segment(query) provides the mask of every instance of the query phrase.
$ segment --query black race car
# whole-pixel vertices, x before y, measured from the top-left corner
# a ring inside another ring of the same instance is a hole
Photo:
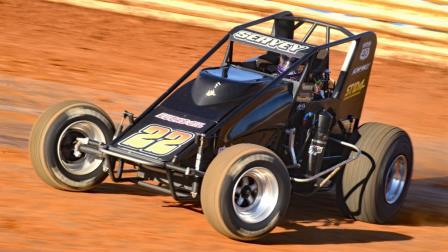
[[[98,185],[109,175],[114,182],[133,182],[144,187],[172,195],[178,201],[198,201],[211,225],[224,235],[234,239],[248,241],[258,239],[272,230],[287,210],[292,192],[307,195],[335,187],[338,203],[344,215],[360,220],[375,223],[383,223],[393,219],[403,202],[410,182],[413,163],[413,150],[408,134],[396,127],[378,123],[359,124],[376,46],[376,36],[372,31],[355,35],[342,27],[306,18],[293,16],[290,12],[282,12],[234,28],[138,117],[127,111],[117,127],[103,110],[92,104],[78,101],[68,101],[53,106],[43,113],[33,128],[30,143],[31,160],[38,175],[48,184],[58,189],[72,191],[86,191]],[[335,47],[346,44],[348,49],[335,81],[331,78],[330,55]],[[214,67],[199,68],[224,45],[227,45],[221,65]],[[260,52],[254,57],[240,61],[236,48],[243,44]],[[318,28],[324,31],[325,42],[321,44],[306,43]],[[272,34],[264,34],[251,28],[266,22],[273,22]],[[310,28],[299,40],[295,31],[304,27]],[[330,31],[343,34],[344,38],[332,41]],[[189,78],[199,69],[197,77]]]

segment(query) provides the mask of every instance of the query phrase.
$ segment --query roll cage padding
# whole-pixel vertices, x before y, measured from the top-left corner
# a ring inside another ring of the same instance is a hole
[[[273,30],[272,31],[272,35],[277,38],[280,38],[293,39],[294,33],[294,22],[293,20],[279,19],[275,19],[274,22]]]
[[[294,33],[294,21],[292,20],[280,19],[274,19],[274,23],[272,31],[272,36],[278,38],[280,38],[293,39]],[[267,51],[266,54],[261,55],[259,58],[270,62],[275,65],[279,65],[279,59],[280,55],[278,53],[270,51]]]

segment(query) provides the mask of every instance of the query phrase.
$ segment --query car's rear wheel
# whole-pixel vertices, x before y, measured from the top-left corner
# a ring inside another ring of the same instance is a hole
[[[291,186],[288,172],[280,158],[269,149],[253,144],[238,144],[225,149],[214,159],[208,168],[204,177],[201,189],[201,202],[204,213],[210,224],[221,233],[233,239],[245,241],[256,240],[270,232],[276,225],[287,209],[289,202]]]
[[[402,130],[396,127],[391,126],[378,123],[366,123],[360,127],[358,131],[359,135],[356,145],[362,149],[364,154],[358,159],[346,165],[341,174],[337,183],[337,200],[341,210],[345,215],[363,221],[373,223],[385,223],[391,221],[398,212],[403,203],[407,193],[411,178],[413,161],[413,154],[412,145],[409,136]]]
[[[30,139],[30,153],[32,162],[35,170],[39,177],[50,186],[58,189],[74,191],[84,191],[92,188],[103,181],[107,176],[108,172],[103,169],[104,159],[86,153],[76,152],[75,146],[78,138],[87,138],[102,143],[109,143],[113,137],[114,127],[112,121],[103,110],[92,104],[79,101],[67,101],[55,105],[47,109],[40,117],[33,127]]]

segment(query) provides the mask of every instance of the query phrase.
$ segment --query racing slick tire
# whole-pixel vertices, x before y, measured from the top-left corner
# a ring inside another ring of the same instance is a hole
[[[74,149],[77,138],[83,138],[87,137],[92,140],[103,143],[109,143],[112,138],[114,130],[114,124],[108,115],[100,108],[92,104],[80,101],[66,101],[49,107],[39,118],[32,129],[29,146],[31,161],[38,176],[49,185],[57,189],[72,191],[86,191],[101,183],[107,177],[108,173],[103,169],[104,159],[100,159],[90,154],[82,153],[77,156],[74,153]]]
[[[413,163],[413,151],[411,141],[407,133],[400,128],[378,123],[366,123],[360,127],[358,131],[359,135],[356,144],[364,153],[356,160],[346,165],[342,171],[336,184],[336,194],[337,202],[341,211],[345,216],[366,222],[382,224],[391,221],[398,212],[403,203],[406,196],[411,179]]]
[[[242,241],[250,241],[258,239],[270,232],[284,215],[288,207],[291,193],[291,185],[288,172],[282,160],[272,151],[264,147],[253,144],[239,144],[223,149],[213,160],[206,171],[201,188],[201,202],[203,211],[208,221],[217,231],[230,238]]]

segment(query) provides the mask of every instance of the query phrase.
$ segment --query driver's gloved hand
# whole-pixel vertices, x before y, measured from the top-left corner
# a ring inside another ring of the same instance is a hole
[[[276,67],[270,61],[260,58],[256,60],[256,64],[257,70],[263,72],[271,74],[276,72]]]
[[[270,64],[266,66],[266,68],[265,72],[271,74],[273,74],[277,72],[277,69],[275,65],[271,64]]]

